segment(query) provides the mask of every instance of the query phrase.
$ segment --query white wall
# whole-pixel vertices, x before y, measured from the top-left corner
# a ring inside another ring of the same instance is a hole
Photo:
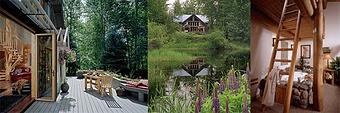
[[[301,39],[299,43],[297,54],[297,60],[296,58],[297,62],[296,64],[298,64],[298,61],[301,56],[301,45],[310,45],[311,46],[310,50],[311,52],[310,57],[311,55],[310,59],[306,59],[304,60],[309,62],[310,63],[304,65],[308,65],[313,66],[313,48],[314,50],[313,45],[313,39],[311,38],[307,38],[309,39]]]
[[[252,22],[251,33],[251,48],[250,52],[251,56],[251,64],[250,79],[254,79],[265,74],[268,70],[270,60],[272,52],[272,38],[274,34],[274,33],[266,29],[260,24]]]
[[[336,2],[337,3],[331,2],[329,2],[325,11],[325,38],[323,43],[323,47],[330,47],[331,49],[331,56],[333,57],[340,56],[340,3]]]
[[[325,38],[323,41],[323,47],[330,47],[331,49],[331,56],[333,57],[340,56],[340,3],[336,2],[329,2],[325,11]],[[313,54],[313,39],[304,39],[300,41],[298,51],[298,59],[301,55],[300,56],[301,49],[301,45],[311,45],[311,57]],[[313,64],[313,58],[312,56],[309,60],[311,67]]]

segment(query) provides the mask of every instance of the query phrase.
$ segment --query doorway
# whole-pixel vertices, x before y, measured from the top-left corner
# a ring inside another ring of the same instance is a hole
[[[49,34],[36,34],[33,44],[34,44],[35,48],[34,47],[35,54],[33,54],[35,59],[33,62],[34,62],[33,70],[35,71],[36,79],[36,90],[36,94],[37,100],[50,101],[55,101],[56,97],[56,89],[57,91],[56,82],[57,78],[56,73],[56,43],[55,34],[51,33],[47,33]]]

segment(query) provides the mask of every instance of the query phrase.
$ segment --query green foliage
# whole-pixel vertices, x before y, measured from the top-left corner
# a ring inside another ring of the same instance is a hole
[[[149,49],[155,49],[159,48],[163,46],[163,44],[168,42],[166,27],[165,25],[160,25],[154,22],[149,22],[148,27],[148,39]]]
[[[202,11],[201,10],[203,6],[200,2],[199,4],[199,0],[186,0],[183,6],[183,14],[190,14],[188,15],[195,14],[202,14]]]
[[[127,62],[126,57],[128,46],[125,42],[126,39],[119,30],[121,30],[122,29],[115,27],[117,26],[112,26],[112,27],[106,34],[105,49],[103,57],[102,65],[105,66],[104,68],[111,71],[118,70],[124,73],[128,73],[124,71],[128,71],[127,67]]]
[[[217,50],[223,50],[232,48],[230,46],[230,45],[229,41],[225,38],[224,39],[223,32],[219,31],[214,31],[216,32],[213,32],[207,35],[207,37],[209,40],[208,46],[210,50],[214,51]]]
[[[134,78],[138,77],[147,78],[147,13],[148,13],[146,9],[147,3],[146,1],[137,0],[133,2],[126,1],[102,0],[87,0],[83,2],[79,0],[65,0],[64,4],[66,12],[65,15],[65,22],[70,29],[70,33],[71,47],[77,47],[76,50],[81,69],[97,69],[99,68],[107,70],[119,70],[124,75],[128,75],[128,77]],[[73,46],[72,43],[76,43]]]
[[[151,100],[151,103],[155,103],[153,104],[149,104],[148,108],[149,108],[148,112],[153,113],[153,112],[160,113],[187,113],[191,112],[191,103],[188,102],[192,101],[185,97],[178,97],[177,93],[175,92],[168,96],[155,97],[157,98]]]
[[[148,3],[148,16],[150,21],[155,22],[161,24],[165,24],[169,22],[170,21],[171,21],[167,12],[167,6],[166,4],[167,0],[149,0]]]
[[[173,5],[174,7],[173,11],[174,15],[175,16],[182,15],[183,14],[183,10],[182,6],[180,2],[180,0],[176,0]]]
[[[250,1],[248,0],[223,0],[219,1],[215,0],[198,0],[199,3],[205,5],[202,8],[203,13],[208,16],[209,20],[209,29],[219,29],[223,31],[225,35],[228,39],[233,40],[241,41],[249,44],[250,26],[249,28],[250,22]]]
[[[70,49],[75,50],[75,52],[73,55],[73,61],[78,61],[76,57],[76,56],[78,53],[77,47],[76,40],[80,38],[82,33],[82,30],[84,27],[81,22],[80,20],[83,9],[83,5],[80,0],[64,0],[63,2],[63,6],[64,16],[65,26],[69,28],[69,33]],[[67,72],[67,75],[71,75],[75,74],[75,72],[79,67],[78,62],[67,62],[67,67],[69,68]],[[58,27],[57,29],[59,29]]]
[[[222,112],[224,112],[226,111],[226,107],[227,99],[228,97],[228,101],[229,111],[231,113],[241,113],[242,111],[242,105],[244,101],[243,99],[245,98],[247,99],[248,107],[249,109],[250,102],[249,87],[248,89],[247,75],[241,75],[241,73],[240,72],[233,69],[231,69],[227,75],[224,76],[231,76],[229,75],[233,73],[237,76],[240,86],[240,88],[234,92],[230,90],[226,90],[223,92],[219,94],[220,108]],[[202,109],[202,113],[209,113],[213,112],[212,109],[212,97],[210,96],[208,97],[207,97],[204,104],[203,105]],[[222,78],[222,80],[226,80],[224,79]],[[228,84],[228,81],[227,82]]]
[[[157,68],[162,70],[166,70],[166,74],[168,74],[169,70],[173,71],[172,70],[180,67],[181,65],[181,64],[190,62],[194,57],[191,55],[184,52],[175,51],[170,49],[156,49],[158,50],[153,50],[149,51],[148,56],[148,64],[149,69]]]
[[[331,65],[330,66],[334,69],[338,71],[340,70],[340,57],[335,57],[335,59],[334,57],[330,63]]]

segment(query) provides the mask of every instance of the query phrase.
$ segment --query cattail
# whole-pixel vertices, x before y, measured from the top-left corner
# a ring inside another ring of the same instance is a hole
[[[244,95],[243,98],[242,111],[242,113],[249,113],[248,106],[247,95]]]
[[[214,91],[213,94],[212,103],[212,107],[213,113],[220,113],[220,104],[218,95],[218,91],[219,87],[218,83],[215,83]]]

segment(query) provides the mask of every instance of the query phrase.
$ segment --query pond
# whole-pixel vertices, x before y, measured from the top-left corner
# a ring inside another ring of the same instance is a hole
[[[166,83],[166,95],[171,95],[176,90],[177,95],[182,97],[185,96],[190,99],[194,96],[195,84],[195,79],[200,79],[204,80],[206,84],[205,84],[208,89],[208,93],[210,94],[212,89],[213,83],[219,81],[227,72],[229,70],[233,67],[240,70],[246,70],[247,63],[249,62],[250,56],[249,51],[229,51],[231,50],[219,51],[218,50],[214,51],[201,49],[192,50],[194,49],[179,49],[178,52],[190,54],[193,56],[193,60],[188,63],[181,64],[181,65],[169,72],[168,72],[167,76],[170,77]]]

